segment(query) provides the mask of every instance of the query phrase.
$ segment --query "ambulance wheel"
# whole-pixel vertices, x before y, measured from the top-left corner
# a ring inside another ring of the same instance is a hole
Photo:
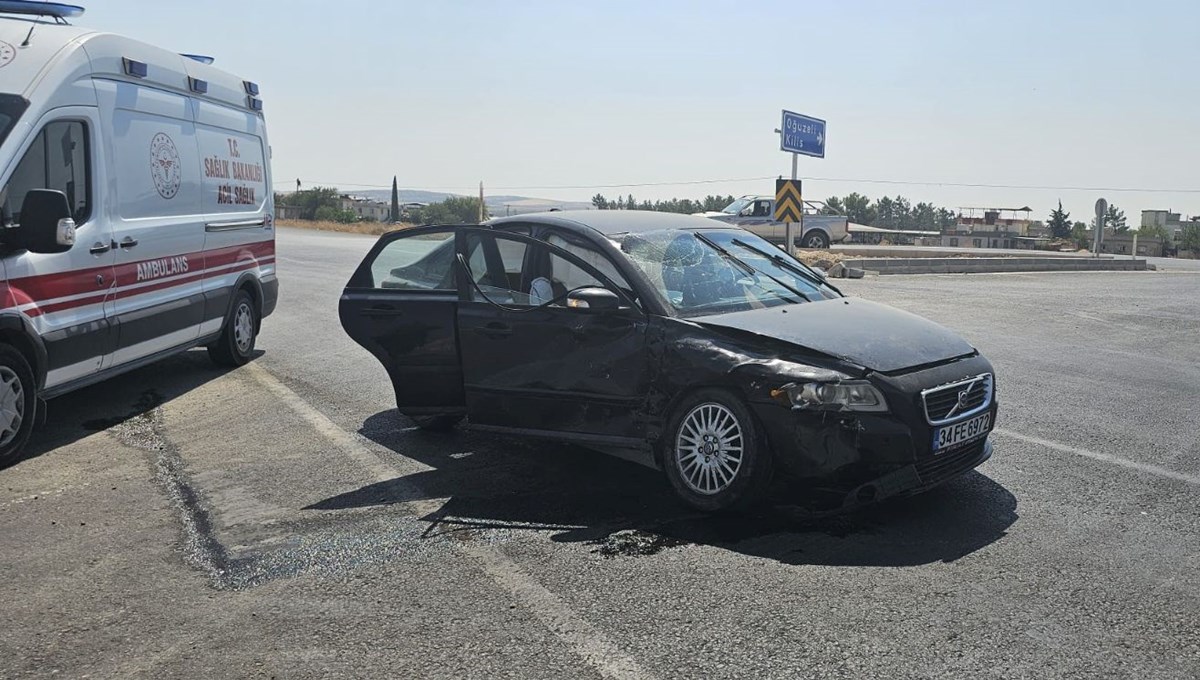
[[[226,320],[219,338],[207,347],[210,357],[218,365],[236,367],[245,364],[252,356],[259,326],[258,315],[253,300],[245,290],[239,290],[235,295],[229,316]]]
[[[31,433],[36,419],[37,402],[34,376],[28,361],[12,347],[0,345],[0,469],[18,462]]]

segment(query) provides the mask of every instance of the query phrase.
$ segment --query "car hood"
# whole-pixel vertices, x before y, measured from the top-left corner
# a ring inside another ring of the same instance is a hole
[[[892,372],[912,367],[940,362],[974,353],[974,348],[951,330],[919,316],[881,304],[859,299],[841,298],[800,304],[694,318],[692,322],[711,327],[735,329],[781,340],[811,350],[839,358],[875,371]]]

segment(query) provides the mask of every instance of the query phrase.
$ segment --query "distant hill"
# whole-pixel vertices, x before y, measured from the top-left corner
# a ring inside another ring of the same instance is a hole
[[[590,202],[553,200],[513,195],[485,195],[485,203],[491,216],[503,216],[507,214],[521,214],[546,211],[555,208],[562,210],[582,210],[595,208]],[[432,203],[442,201],[449,197],[463,194],[455,194],[407,189],[400,188],[398,192],[399,203]],[[370,189],[344,192],[352,195],[390,203],[391,189]]]

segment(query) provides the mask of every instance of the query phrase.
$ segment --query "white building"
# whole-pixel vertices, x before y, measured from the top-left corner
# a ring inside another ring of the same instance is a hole
[[[358,218],[363,220],[386,221],[390,216],[390,205],[385,202],[348,195],[339,196],[341,210],[355,213]]]

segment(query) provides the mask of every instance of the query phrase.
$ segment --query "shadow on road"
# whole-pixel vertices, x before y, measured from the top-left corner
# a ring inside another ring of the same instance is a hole
[[[426,535],[458,534],[463,540],[480,531],[499,529],[549,532],[553,541],[586,543],[605,556],[639,556],[686,544],[708,545],[792,564],[867,566],[905,566],[954,561],[999,540],[1016,520],[1017,499],[1005,488],[976,471],[925,494],[886,503],[847,514],[814,518],[784,493],[775,499],[775,506],[749,515],[717,517],[690,512],[676,501],[661,473],[598,453],[566,445],[505,438],[462,431],[440,434],[417,430],[393,409],[370,417],[359,433],[395,452],[435,469],[367,486],[319,502],[305,509],[330,510],[380,506],[425,499],[449,498],[438,512],[421,518],[431,523]]]
[[[194,349],[141,368],[50,400],[45,425],[34,430],[23,455],[14,465],[20,465],[21,461],[35,458],[94,433],[123,425],[143,417],[157,407],[226,374],[232,369],[215,365],[203,349]],[[255,353],[255,359],[264,353],[260,350]]]

